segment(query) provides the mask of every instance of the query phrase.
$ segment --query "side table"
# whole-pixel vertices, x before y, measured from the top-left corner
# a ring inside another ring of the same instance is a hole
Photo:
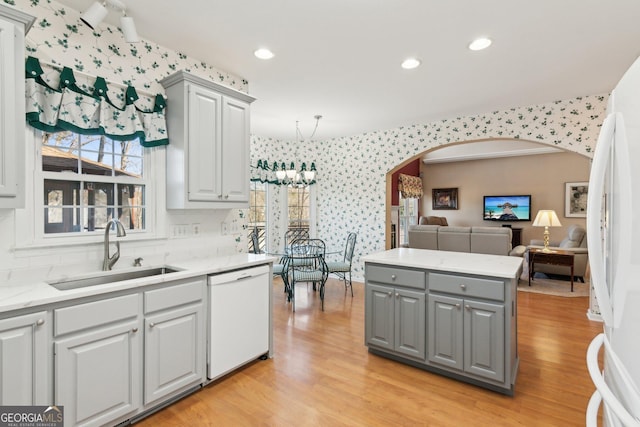
[[[533,279],[535,264],[546,264],[562,266],[569,266],[571,270],[570,282],[571,284],[571,292],[573,292],[574,282],[574,255],[572,252],[560,250],[555,250],[548,252],[543,251],[542,249],[530,248],[529,251],[528,261],[529,273],[529,286],[531,286],[531,280]]]

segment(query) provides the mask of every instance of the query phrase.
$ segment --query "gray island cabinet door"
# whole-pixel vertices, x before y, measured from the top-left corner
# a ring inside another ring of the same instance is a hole
[[[426,299],[424,293],[377,285],[367,284],[366,288],[367,308],[366,342],[379,348],[389,350],[424,361],[426,356],[425,336],[426,328]]]
[[[480,376],[500,382],[504,381],[505,375],[504,359],[505,355],[504,314],[504,304],[493,304],[470,300],[465,300],[464,332],[465,336],[465,371]]]
[[[395,302],[395,351],[424,361],[426,356],[425,339],[426,331],[426,298],[424,292],[419,292],[397,289],[394,296]]]
[[[367,344],[371,344],[381,348],[393,350],[394,346],[394,311],[393,306],[394,302],[393,297],[394,288],[370,284],[366,285],[366,308],[367,312],[366,339]]]
[[[463,354],[464,348],[462,299],[430,294],[428,298],[429,306],[428,341],[428,361],[455,369],[463,371]]]

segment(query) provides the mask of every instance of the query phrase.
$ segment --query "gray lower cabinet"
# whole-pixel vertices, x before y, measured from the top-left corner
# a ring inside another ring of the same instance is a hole
[[[429,323],[428,331],[429,343],[428,360],[433,363],[498,381],[504,381],[504,305],[488,303],[466,299],[430,294],[428,299]]]
[[[49,353],[48,349],[49,337],[46,312],[38,312],[0,320],[0,376],[2,380],[0,386],[0,405],[45,405],[50,403],[50,397],[47,392],[49,385]]]
[[[507,394],[512,395],[518,364],[517,350],[516,271],[513,279],[433,270],[365,262],[365,340],[370,352]]]
[[[370,331],[367,342],[389,350],[418,359],[424,360],[426,352],[425,343],[425,323],[426,309],[424,292],[419,292],[398,288],[373,285],[367,287],[367,298],[371,307],[369,319]]]
[[[367,284],[366,291],[365,337],[367,344],[399,354],[423,361],[426,357],[426,314],[425,273],[420,271],[405,269],[399,269],[374,265],[366,267]]]

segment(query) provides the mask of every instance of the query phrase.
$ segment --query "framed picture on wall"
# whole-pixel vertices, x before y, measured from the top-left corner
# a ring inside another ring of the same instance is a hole
[[[588,189],[588,182],[569,182],[565,184],[565,217],[579,217],[586,218]]]
[[[448,188],[446,189],[432,189],[432,209],[437,210],[458,210],[458,188]]]

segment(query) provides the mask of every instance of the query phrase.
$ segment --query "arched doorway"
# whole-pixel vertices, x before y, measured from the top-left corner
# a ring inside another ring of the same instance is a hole
[[[386,219],[385,248],[390,249],[393,245],[392,230],[395,186],[394,177],[409,165],[419,163],[425,192],[420,205],[420,215],[444,215],[450,218],[449,225],[490,225],[483,221],[481,204],[483,195],[510,194],[533,194],[532,208],[534,217],[538,209],[554,209],[563,216],[565,199],[564,188],[565,182],[588,181],[590,158],[578,153],[535,141],[501,139],[461,141],[432,148],[407,159],[386,173]],[[460,202],[456,210],[431,211],[431,193],[433,188],[459,187]],[[533,238],[538,238],[539,230],[531,228],[531,221],[514,223],[514,227],[523,229],[522,242],[526,243]],[[575,223],[584,225],[584,218],[564,218],[563,228]],[[431,157],[431,162],[424,163],[425,155],[438,154]],[[553,230],[560,237],[564,230]]]

